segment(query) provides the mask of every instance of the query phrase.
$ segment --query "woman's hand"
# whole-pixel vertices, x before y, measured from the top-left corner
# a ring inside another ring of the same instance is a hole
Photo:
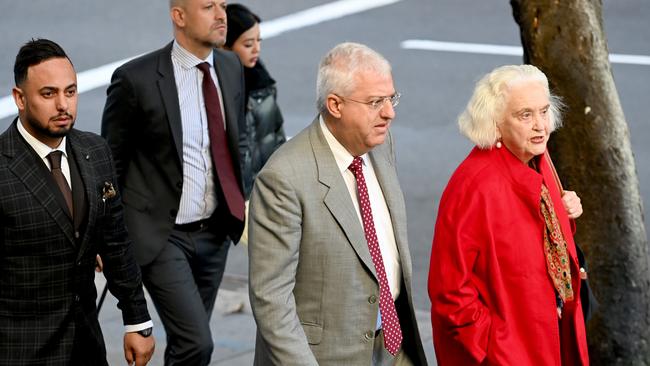
[[[562,198],[563,203],[568,215],[572,219],[576,219],[582,215],[583,211],[580,198],[578,196],[575,191],[564,191]]]

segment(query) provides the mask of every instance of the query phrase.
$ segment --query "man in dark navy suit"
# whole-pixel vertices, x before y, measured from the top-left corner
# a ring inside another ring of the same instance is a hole
[[[218,49],[225,41],[227,25],[224,0],[170,0],[170,14],[174,31],[174,40],[161,49],[140,57],[118,68],[114,73],[108,90],[102,123],[102,135],[107,139],[115,158],[119,183],[124,196],[126,223],[135,245],[136,258],[142,270],[144,284],[151,295],[167,334],[165,365],[209,365],[213,344],[209,321],[223,274],[230,243],[239,241],[243,227],[244,205],[239,156],[239,126],[244,124],[244,107],[245,101],[243,68],[236,54]]]
[[[152,326],[142,288],[141,277],[124,224],[122,203],[118,192],[114,166],[109,147],[100,136],[73,129],[77,108],[77,80],[73,65],[61,47],[52,41],[39,39],[28,42],[19,50],[14,67],[15,85],[12,93],[20,114],[0,137],[0,365],[107,365],[104,342],[97,318],[94,272],[96,254],[101,255],[109,288],[117,298],[126,328],[124,343],[126,361],[144,366],[153,354],[154,340],[150,333]]]

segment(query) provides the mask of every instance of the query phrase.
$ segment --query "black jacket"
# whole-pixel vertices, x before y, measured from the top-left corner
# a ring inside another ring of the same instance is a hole
[[[106,365],[104,342],[97,317],[94,272],[96,254],[100,254],[104,263],[104,270],[111,292],[118,299],[124,324],[138,324],[150,320],[141,283],[141,277],[124,224],[122,202],[118,191],[107,194],[106,185],[117,186],[111,154],[105,141],[97,135],[72,129],[67,136],[68,160],[71,164],[72,188],[74,207],[74,219],[68,214],[63,196],[52,179],[49,170],[18,132],[15,120],[0,139],[0,365],[37,365],[60,366],[70,365],[70,359],[73,348],[83,333],[84,349],[77,350],[85,365]],[[78,181],[72,168],[73,163],[77,167]],[[75,222],[84,222],[77,231]]]
[[[270,76],[260,61],[254,68],[245,69],[247,96],[246,116],[244,126],[240,126],[240,142],[241,165],[244,184],[244,193],[247,200],[250,196],[255,177],[275,150],[287,140],[283,128],[283,118],[277,103],[277,91],[274,80]]]
[[[136,259],[142,267],[156,258],[165,245],[174,225],[180,202],[183,184],[182,124],[178,97],[171,58],[172,42],[161,49],[135,59],[119,67],[114,73],[107,91],[107,98],[102,121],[102,134],[107,140],[112,150],[124,202],[126,223],[135,246]],[[228,141],[236,177],[240,179],[238,148],[239,138],[238,126],[243,124],[245,87],[242,66],[235,53],[214,49],[214,65],[221,88]],[[215,229],[226,231],[234,242],[238,241],[243,229],[243,222],[225,222],[221,220]]]

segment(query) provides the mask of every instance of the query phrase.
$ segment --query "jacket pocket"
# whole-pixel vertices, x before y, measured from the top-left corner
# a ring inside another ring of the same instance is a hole
[[[322,335],[323,329],[321,325],[314,324],[310,323],[301,323],[305,334],[307,338],[308,343],[315,345],[320,343],[322,339]]]

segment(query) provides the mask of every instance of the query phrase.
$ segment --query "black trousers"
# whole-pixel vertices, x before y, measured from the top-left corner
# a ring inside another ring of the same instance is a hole
[[[167,344],[164,357],[166,366],[178,365],[208,366],[214,346],[209,326],[209,322],[219,287],[223,277],[230,241],[226,239],[226,235],[215,233],[207,224],[190,230],[173,230],[168,240],[167,246],[153,262],[142,268],[143,283],[150,294],[167,334]]]
[[[93,330],[87,322],[85,316],[80,309],[75,309],[74,316],[76,317],[75,326],[75,333],[73,346],[70,361],[70,366],[108,366],[106,358],[106,351],[102,333],[98,323],[93,325]]]

